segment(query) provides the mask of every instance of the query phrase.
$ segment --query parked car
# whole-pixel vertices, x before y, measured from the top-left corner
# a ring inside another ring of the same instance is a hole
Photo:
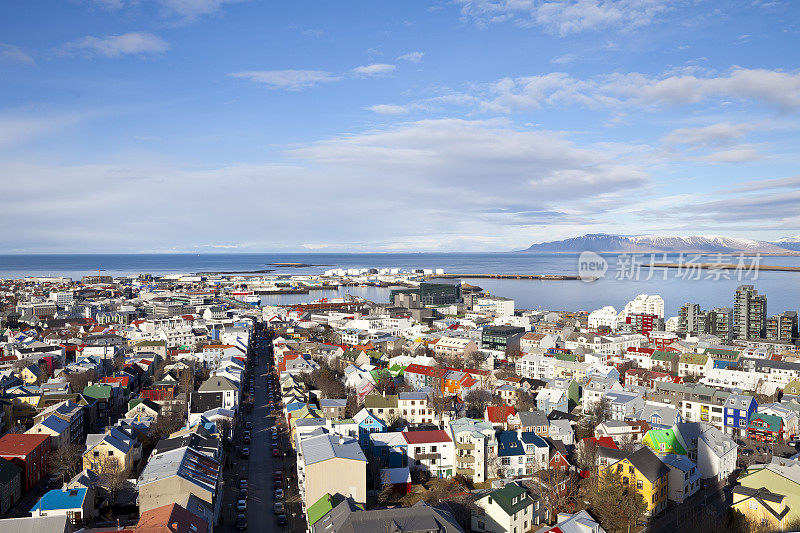
[[[284,491],[281,489],[276,489],[274,495],[276,500],[282,500],[284,497]]]
[[[744,456],[749,456],[753,455],[753,450],[751,449],[746,448],[742,450],[741,451],[741,455]]]
[[[281,489],[283,488],[281,480],[276,480],[275,483],[275,489]]]
[[[279,457],[280,455],[280,453],[277,448],[273,448],[272,451],[272,456],[275,457]]]
[[[248,487],[248,480],[246,479],[241,479],[239,482],[239,488],[242,489],[247,489]]]
[[[248,447],[243,447],[241,450],[241,457],[247,458],[250,454],[249,449]]]
[[[246,488],[242,488],[241,490],[240,488],[238,499],[248,499],[248,489]]]
[[[248,430],[252,430],[253,428],[253,424],[251,421],[247,421],[245,425],[245,428]]]
[[[284,513],[285,508],[283,502],[276,502],[273,507],[274,511],[275,514],[279,514]]]
[[[275,480],[282,480],[283,478],[283,474],[281,470],[277,470],[274,472],[274,476]]]
[[[245,499],[239,499],[237,502],[237,511],[242,512],[246,511],[247,505],[247,500]]]
[[[279,514],[278,517],[277,521],[280,526],[284,526],[287,525],[287,519],[286,514]]]
[[[236,529],[240,531],[246,530],[247,528],[247,522],[246,515],[242,513],[241,513],[237,515],[236,522]]]

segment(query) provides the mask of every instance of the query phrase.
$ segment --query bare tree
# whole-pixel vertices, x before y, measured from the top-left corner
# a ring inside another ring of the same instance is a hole
[[[492,399],[492,393],[485,389],[474,388],[467,392],[464,397],[464,401],[472,412],[471,414],[476,417],[482,417],[487,405],[489,405]]]
[[[108,491],[110,503],[112,507],[116,504],[119,492],[127,486],[127,479],[123,466],[117,458],[111,457],[105,457],[99,461],[96,472],[100,478],[100,485]]]
[[[351,418],[359,411],[359,407],[358,396],[354,391],[350,390],[347,394],[347,400],[345,408],[345,418]]]
[[[636,525],[648,507],[641,494],[637,492],[633,484],[624,484],[621,475],[616,466],[612,465],[603,471],[594,489],[589,496],[590,506],[605,530],[614,533],[635,530]]]
[[[548,512],[547,521],[552,522],[559,513],[569,508],[569,504],[576,500],[578,493],[578,484],[573,473],[567,469],[557,468],[549,468],[535,473],[531,479],[524,484],[534,494],[538,496],[543,506]]]
[[[582,438],[594,435],[595,430],[598,425],[611,419],[611,402],[607,397],[602,397],[591,405],[589,410],[580,421],[577,427],[578,438]]]
[[[71,373],[66,375],[66,379],[70,386],[70,390],[74,393],[79,393],[83,391],[90,382],[96,382],[97,378],[97,374],[93,369],[88,371],[79,373]]]
[[[182,428],[186,422],[185,411],[183,408],[174,408],[167,411],[162,411],[150,427],[150,436],[157,439],[167,436]]]
[[[536,410],[537,406],[536,401],[534,395],[527,391],[523,390],[519,390],[517,399],[516,406],[517,411],[529,411]]]
[[[79,473],[82,465],[81,447],[73,443],[62,446],[52,451],[49,457],[49,463],[50,473],[60,478],[64,483]]]

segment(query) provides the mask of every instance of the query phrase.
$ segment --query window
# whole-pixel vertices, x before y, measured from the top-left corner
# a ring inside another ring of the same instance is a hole
[[[749,508],[753,510],[754,510],[758,509],[758,505],[757,501],[751,499],[751,500],[749,503]]]
[[[641,490],[642,488],[643,490],[643,484],[642,480],[637,480],[637,489]]]

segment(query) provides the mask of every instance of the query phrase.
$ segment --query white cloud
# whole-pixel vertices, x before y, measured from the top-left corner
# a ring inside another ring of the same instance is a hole
[[[666,0],[456,0],[456,4],[460,5],[463,18],[474,22],[481,26],[498,23],[511,22],[521,26],[539,26],[549,33],[558,34],[562,36],[587,31],[597,31],[609,28],[620,28],[631,29],[650,25],[659,17],[668,11],[673,4]]]
[[[755,149],[747,146],[741,146],[739,147],[722,150],[703,156],[697,157],[696,160],[716,163],[736,163],[749,162],[763,159],[763,155]]]
[[[733,124],[726,122],[701,127],[687,128],[678,128],[669,133],[662,138],[662,142],[669,145],[681,145],[712,146],[725,144],[740,138],[755,127],[751,124]]]
[[[573,62],[577,59],[577,55],[573,53],[567,53],[560,56],[556,57],[551,60],[551,63],[558,64],[568,64]]]
[[[409,110],[406,107],[398,105],[376,104],[366,108],[378,114],[389,115],[400,115],[407,114]]]
[[[97,4],[107,9],[113,10],[117,10],[122,9],[125,5],[125,0],[92,0]]]
[[[188,20],[192,20],[204,15],[210,14],[220,9],[223,5],[228,4],[241,2],[245,0],[160,0],[162,4],[168,11]]]
[[[421,62],[425,54],[424,52],[415,51],[413,52],[407,53],[399,56],[398,59],[410,62],[417,63]]]
[[[357,75],[366,77],[379,76],[385,76],[391,74],[396,69],[395,65],[380,63],[371,64],[355,67],[352,71]]]
[[[0,43],[0,61],[15,62],[27,64],[34,64],[34,59],[29,54],[19,47],[8,44]]]
[[[66,52],[81,52],[108,57],[117,57],[123,55],[130,55],[160,53],[168,51],[171,45],[159,37],[149,33],[132,32],[124,34],[100,37],[88,36],[78,40],[64,44],[62,50]]]
[[[244,71],[231,73],[229,75],[236,78],[247,79],[254,82],[266,85],[267,87],[275,89],[298,90],[313,87],[319,84],[340,80],[340,78],[328,72],[320,70],[293,70]]]

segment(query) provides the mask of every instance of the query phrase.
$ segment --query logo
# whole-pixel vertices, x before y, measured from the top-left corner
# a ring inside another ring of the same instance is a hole
[[[581,281],[588,282],[592,282],[604,277],[608,269],[608,263],[603,257],[596,253],[591,251],[583,251],[578,258],[578,276]]]

